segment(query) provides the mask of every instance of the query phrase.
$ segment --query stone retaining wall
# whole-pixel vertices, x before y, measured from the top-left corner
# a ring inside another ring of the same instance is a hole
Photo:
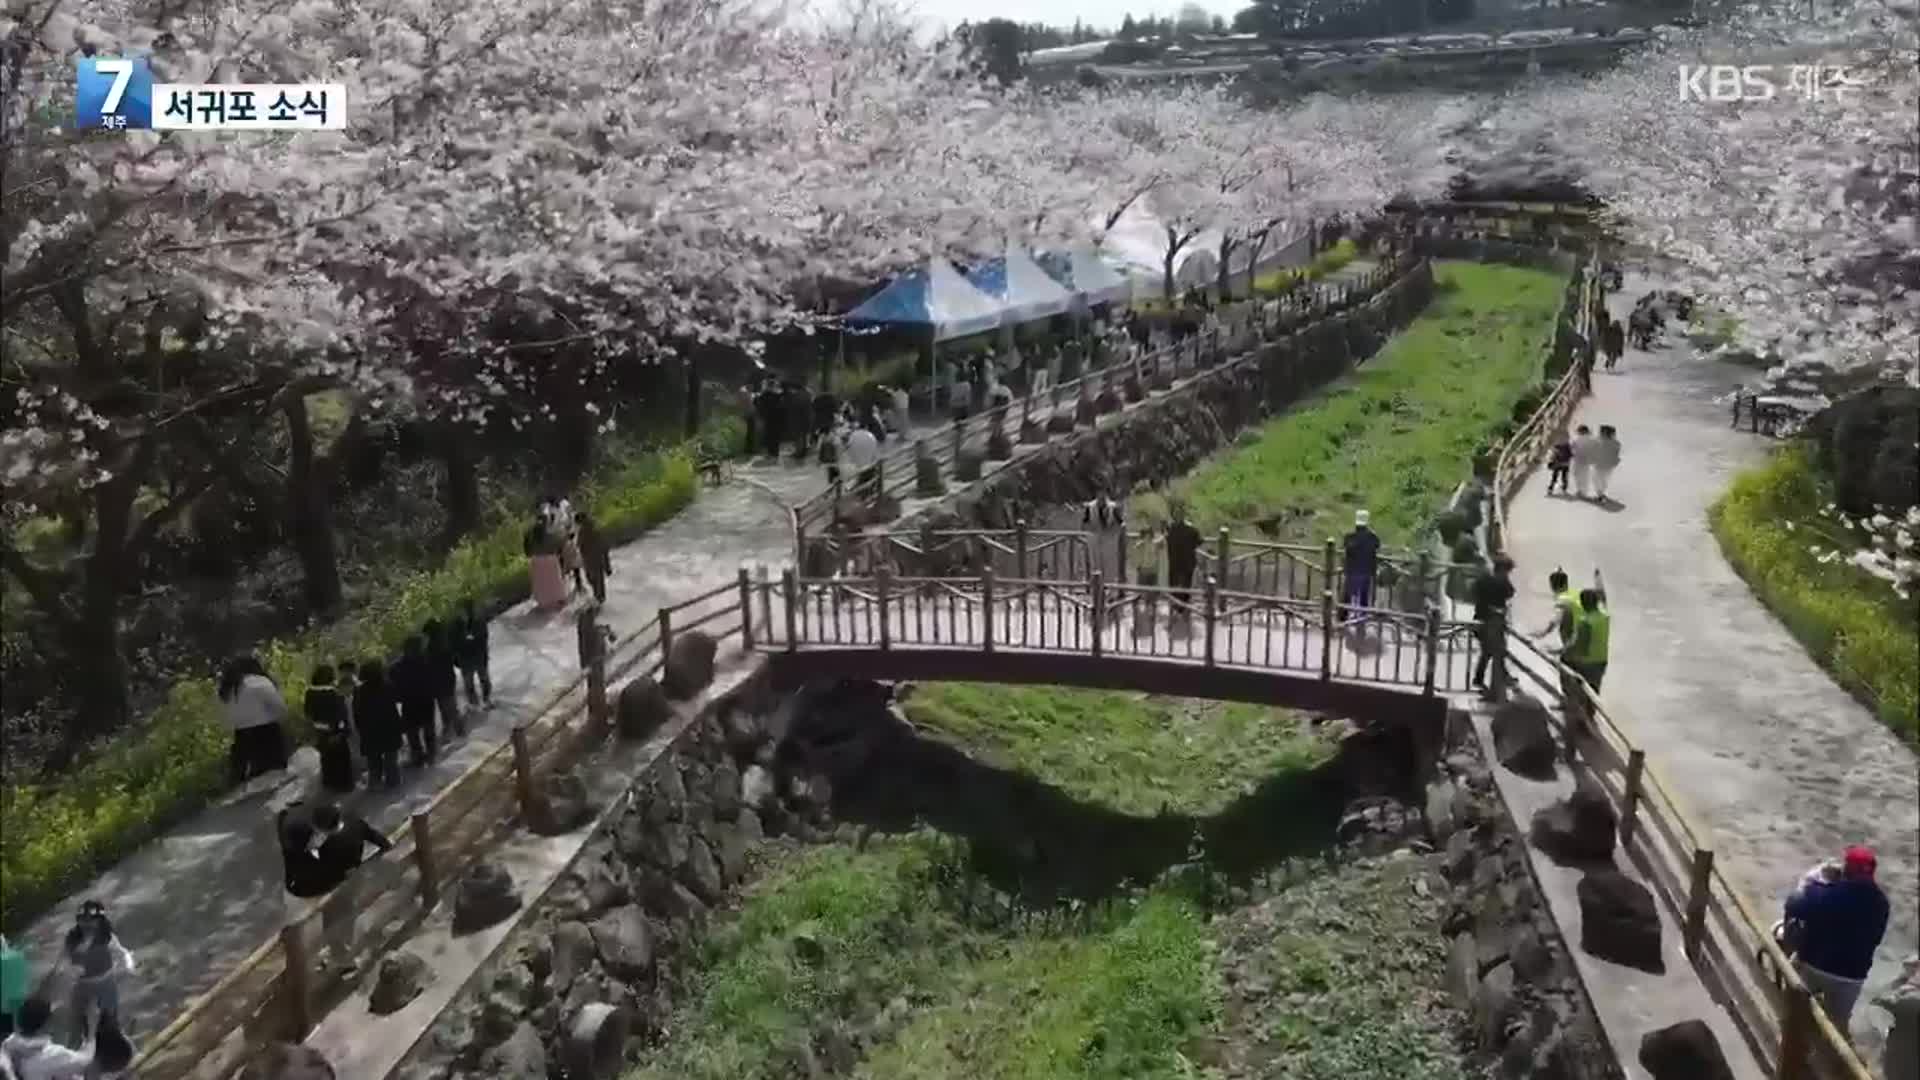
[[[794,704],[775,697],[763,675],[756,675],[703,712],[629,788],[624,809],[610,816],[548,893],[533,904],[524,922],[394,1074],[411,1080],[567,1076],[576,1080],[607,1080],[623,1075],[630,1051],[661,1033],[672,1008],[672,974],[690,954],[713,912],[748,874],[757,850],[768,837],[790,837],[805,843],[827,839],[828,784],[798,762],[778,760],[776,750]],[[404,980],[407,973],[382,971],[375,978]]]

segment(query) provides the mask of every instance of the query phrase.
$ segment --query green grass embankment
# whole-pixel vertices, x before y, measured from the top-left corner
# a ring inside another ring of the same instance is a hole
[[[1920,603],[1899,598],[1887,584],[1842,559],[1822,562],[1814,548],[1850,551],[1858,542],[1820,511],[1832,501],[1828,486],[1804,448],[1790,446],[1764,465],[1742,473],[1709,512],[1710,526],[1729,562],[1815,659],[1844,688],[1871,707],[1890,728],[1911,745],[1920,746]]]

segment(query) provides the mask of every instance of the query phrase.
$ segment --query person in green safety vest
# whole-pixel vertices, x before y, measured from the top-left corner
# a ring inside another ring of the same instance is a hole
[[[1570,589],[1569,578],[1563,569],[1557,569],[1549,575],[1549,586],[1554,599],[1554,611],[1550,622],[1531,636],[1537,641],[1557,632],[1563,649],[1571,644],[1575,635],[1580,608],[1577,591]]]
[[[1574,639],[1564,654],[1566,663],[1582,676],[1595,691],[1599,692],[1607,668],[1610,630],[1610,617],[1605,608],[1601,589],[1597,588],[1583,590],[1580,594],[1580,608]]]
[[[30,974],[28,961],[23,951],[14,947],[4,936],[0,936],[0,1030],[0,1037],[12,1033],[17,1011],[30,994]]]

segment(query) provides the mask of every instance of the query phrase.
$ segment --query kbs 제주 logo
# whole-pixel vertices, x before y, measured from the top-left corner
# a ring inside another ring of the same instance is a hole
[[[151,128],[152,101],[154,84],[148,60],[143,57],[89,57],[80,59],[76,79],[76,125],[77,129],[142,130]]]

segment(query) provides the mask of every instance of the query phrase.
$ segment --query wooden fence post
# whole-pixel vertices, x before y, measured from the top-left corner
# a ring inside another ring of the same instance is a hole
[[[1483,646],[1494,652],[1490,665],[1489,686],[1491,700],[1495,703],[1505,702],[1509,676],[1507,665],[1508,660],[1506,614],[1501,610],[1495,610],[1489,616],[1487,638],[1489,643]]]
[[[1129,562],[1130,558],[1129,543],[1129,534],[1123,522],[1116,531],[1116,562],[1117,580],[1125,585],[1129,580]]]
[[[1426,661],[1423,683],[1423,694],[1430,697],[1434,695],[1436,687],[1440,617],[1437,605],[1427,604],[1425,608],[1424,651]]]
[[[284,959],[286,984],[284,992],[289,1011],[288,1019],[293,1041],[303,1041],[313,1026],[313,974],[312,961],[305,934],[307,920],[303,918],[287,923],[282,927],[279,940]]]
[[[411,829],[414,846],[414,855],[420,881],[420,893],[423,908],[431,908],[438,902],[440,881],[438,862],[434,845],[429,814],[425,810],[414,812],[411,817]]]
[[[673,640],[673,635],[671,610],[666,607],[661,607],[657,615],[661,656],[663,661],[669,656]]]
[[[993,608],[995,595],[995,577],[993,568],[990,561],[983,567],[981,575],[982,595],[981,617],[982,635],[982,651],[991,654],[994,650]]]
[[[797,651],[799,645],[798,618],[800,603],[796,573],[792,567],[782,569],[782,590],[785,606],[785,622],[787,634],[787,651]]]
[[[1690,959],[1696,958],[1704,935],[1706,914],[1710,898],[1713,863],[1713,851],[1705,849],[1696,849],[1694,853],[1683,935],[1685,951]]]
[[[1626,772],[1624,791],[1624,804],[1620,817],[1618,829],[1619,844],[1624,850],[1629,845],[1637,826],[1638,809],[1643,795],[1643,781],[1645,765],[1645,751],[1634,747],[1629,751]]]
[[[1335,637],[1334,631],[1335,613],[1334,594],[1330,588],[1322,592],[1323,651],[1321,659],[1321,681],[1330,681],[1332,676],[1332,661]]]
[[[513,780],[516,797],[524,821],[530,825],[536,820],[536,800],[533,779],[533,766],[525,726],[517,724],[509,731],[514,774]]]
[[[606,657],[603,651],[596,656],[586,669],[586,680],[588,715],[587,738],[596,743],[603,739],[609,728],[610,710],[608,706]]]
[[[1015,535],[1016,577],[1021,580],[1029,580],[1029,534],[1027,521],[1023,518],[1016,521]]]
[[[956,471],[963,447],[964,435],[964,421],[957,417],[952,421],[951,430],[952,452],[955,463]]]
[[[766,563],[760,562],[755,565],[755,583],[759,596],[761,607],[760,623],[763,635],[769,644],[772,644],[773,632],[771,609],[772,593],[769,568]]]
[[[794,566],[803,567],[807,565],[807,547],[808,539],[804,514],[795,514],[795,551]]]
[[[753,626],[753,583],[751,573],[747,564],[743,563],[738,570],[738,601],[741,611],[741,631],[743,647],[748,650],[754,649],[755,637]]]
[[[1231,560],[1231,548],[1230,529],[1223,525],[1219,530],[1217,535],[1216,572],[1215,576],[1231,590],[1229,571]]]
[[[1209,574],[1204,586],[1204,597],[1206,605],[1204,620],[1205,643],[1204,648],[1204,663],[1208,668],[1216,665],[1216,649],[1215,636],[1219,606],[1218,589],[1218,577]],[[1222,537],[1224,542],[1226,530],[1222,528]]]
[[[876,595],[880,621],[879,634],[879,647],[883,652],[891,649],[890,607],[891,569],[884,564],[877,567],[875,572],[876,586]]]
[[[1102,572],[1096,568],[1092,573],[1090,585],[1092,594],[1091,605],[1093,632],[1091,647],[1091,655],[1097,659],[1103,655],[1106,607]]]
[[[866,489],[866,501],[870,507],[881,501],[885,494],[885,456],[883,455],[877,459],[872,467],[872,479],[870,484]]]
[[[1336,539],[1329,537],[1324,542],[1322,571],[1323,575],[1323,591],[1332,592],[1339,587],[1336,583],[1337,570]]]
[[[1804,1080],[1811,1075],[1808,1063],[1815,1023],[1813,1011],[1815,1006],[1809,989],[1796,978],[1786,990],[1786,1012],[1781,1028],[1776,1075],[1777,1080]]]

